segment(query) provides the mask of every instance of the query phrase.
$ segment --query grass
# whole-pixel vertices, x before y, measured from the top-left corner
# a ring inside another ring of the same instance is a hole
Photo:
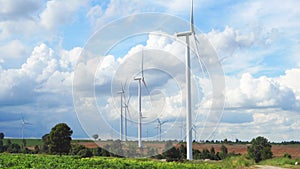
[[[295,163],[297,160],[299,164],[300,160],[299,158],[297,159],[291,159],[283,157],[276,157],[271,159],[265,160],[260,162],[259,165],[268,165],[281,167],[288,168],[296,168],[300,169],[300,166],[295,166]]]
[[[30,146],[41,145],[43,144],[43,141],[40,139],[25,139],[26,141],[26,146]],[[23,145],[23,141],[22,139],[9,139],[10,140],[11,140],[12,143],[17,143],[15,144]],[[6,138],[3,140],[3,144],[6,144],[7,142],[8,138]]]
[[[3,153],[5,154],[0,154],[0,168],[43,168],[47,169],[48,168],[70,168],[68,169],[77,168],[85,169],[92,168],[99,168],[124,169],[128,168],[129,169],[151,169],[155,168],[160,169],[158,168],[167,169],[182,169],[180,168],[195,169],[197,168],[202,169],[219,169],[223,168],[217,164],[200,162],[202,163],[194,163],[188,162],[184,163],[170,162],[162,162],[149,159],[141,159],[119,158],[102,157],[86,158],[79,158],[75,156],[67,156],[45,155],[19,154],[7,154]]]
[[[26,146],[32,146],[39,145],[43,145],[43,143],[42,139],[25,139],[26,143]],[[4,146],[7,142],[7,140],[11,140],[12,143],[17,143],[15,144],[23,145],[23,140],[20,138],[4,138],[3,142]],[[73,143],[86,142],[95,142],[92,140],[72,140]]]

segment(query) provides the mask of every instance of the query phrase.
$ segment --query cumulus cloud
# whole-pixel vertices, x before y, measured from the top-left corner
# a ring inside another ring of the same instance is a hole
[[[79,0],[73,0],[65,1],[53,0],[47,2],[46,8],[40,15],[41,20],[41,24],[47,28],[47,29],[51,29],[56,28],[56,27],[73,21],[74,15],[77,9],[81,6],[85,4],[86,3]]]
[[[279,107],[283,109],[294,109],[297,102],[295,94],[291,89],[286,86],[282,86],[277,83],[273,80],[264,76],[258,78],[254,78],[251,74],[245,72],[242,76],[239,82],[239,86],[236,88],[229,89],[226,91],[227,99],[229,107],[247,107],[251,108],[256,107]]]

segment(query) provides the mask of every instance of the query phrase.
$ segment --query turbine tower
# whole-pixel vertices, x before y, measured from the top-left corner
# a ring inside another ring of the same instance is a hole
[[[147,90],[148,90],[144,77],[143,68],[143,49],[142,52],[142,59],[141,72],[141,76],[136,77],[133,79],[138,81],[138,114],[139,112],[138,117],[138,147],[141,148],[142,146],[142,120],[141,103],[141,82],[143,82],[143,83]]]
[[[128,108],[129,102],[131,97],[127,98],[129,99],[124,103],[124,114],[125,122],[124,126],[125,130],[124,128],[125,143],[127,140],[127,116],[129,113],[129,109]],[[124,93],[124,95],[124,102],[126,98],[125,95]]]
[[[120,106],[120,141],[123,141],[123,96],[125,92],[124,91],[123,85],[121,83],[121,91],[118,92],[119,95],[120,93],[120,103],[121,101]]]
[[[160,118],[157,118],[158,124],[157,129],[158,127],[160,139],[161,142],[161,129],[162,125],[166,123],[168,121],[164,121],[162,122],[158,119]]]
[[[186,47],[186,91],[186,126],[187,146],[187,159],[189,160],[193,160],[192,145],[192,123],[191,104],[191,88],[190,69],[190,42],[189,37],[194,35],[195,34],[194,30],[193,11],[193,0],[192,1],[191,5],[190,24],[190,31],[178,33],[177,36],[178,37],[185,37],[187,46]]]

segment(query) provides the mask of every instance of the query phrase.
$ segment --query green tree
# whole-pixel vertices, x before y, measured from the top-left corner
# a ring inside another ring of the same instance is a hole
[[[99,135],[97,134],[95,134],[91,137],[93,137],[95,141],[99,138]]]
[[[180,160],[179,151],[180,150],[176,149],[173,145],[173,147],[164,152],[163,155],[166,159],[168,161],[176,161]]]
[[[225,159],[227,157],[228,151],[227,147],[222,144],[221,148],[221,152],[219,154],[220,159]]]
[[[4,133],[2,132],[0,132],[0,140],[3,140],[4,138]]]
[[[58,155],[66,154],[70,151],[71,147],[71,140],[72,140],[71,136],[73,132],[69,126],[67,124],[63,123],[59,123],[51,129],[51,131],[49,135],[50,142],[49,147],[50,152],[55,154],[56,153],[60,154]]]
[[[0,138],[0,153],[4,152],[5,151],[4,148],[3,142]]]
[[[259,162],[263,160],[272,158],[272,154],[273,156],[271,149],[272,146],[269,141],[265,138],[260,136],[252,140],[251,143],[252,145],[247,148],[248,153],[249,157],[255,160],[255,162]]]
[[[19,153],[21,149],[21,148],[18,144],[14,143],[13,143],[9,145],[7,149],[7,152],[12,153]]]

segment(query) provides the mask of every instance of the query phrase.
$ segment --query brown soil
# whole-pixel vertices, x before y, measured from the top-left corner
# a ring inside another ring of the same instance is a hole
[[[293,158],[300,158],[300,145],[272,145],[272,148],[273,156],[278,157],[282,156],[286,153],[290,154]],[[249,146],[250,145],[240,144],[224,144],[227,148],[229,153],[232,152],[236,153],[245,154],[247,151],[247,146]],[[196,149],[201,150],[201,151],[206,148],[206,149],[210,150],[211,147],[215,147],[214,148],[216,152],[220,151],[221,145],[222,144],[208,144],[204,143],[206,144],[193,144],[193,148]],[[106,145],[111,143],[112,142],[104,141],[97,141],[96,143],[94,142],[83,142],[77,143],[83,145],[88,148],[94,148],[99,147],[97,146],[103,147]],[[158,152],[160,153],[164,150],[165,144],[165,142],[160,142],[162,143],[156,142],[146,142],[142,144],[146,147],[156,147],[158,148]],[[180,145],[175,145],[178,146]]]

